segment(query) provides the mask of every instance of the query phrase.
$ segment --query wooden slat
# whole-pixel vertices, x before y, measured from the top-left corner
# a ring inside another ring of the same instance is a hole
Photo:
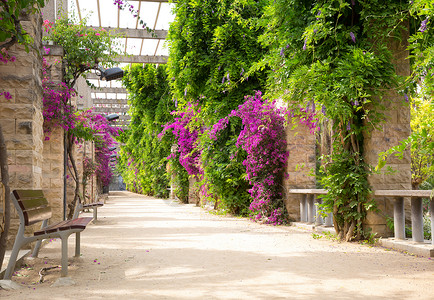
[[[51,233],[57,231],[60,226],[62,226],[68,222],[68,220],[67,220],[54,224],[53,224],[42,229],[38,231],[35,231],[34,234],[35,236],[40,235],[46,234],[47,233]]]
[[[44,220],[50,218],[52,214],[48,202],[44,196],[42,190],[14,190],[13,194],[17,201],[23,213],[25,221],[25,226],[28,226]]]
[[[32,210],[39,208],[43,208],[48,206],[48,203],[46,199],[44,198],[21,198],[23,199],[19,199],[18,202],[20,206],[23,211]]]
[[[42,221],[51,218],[52,214],[51,207],[47,206],[47,207],[40,208],[32,210],[28,210],[24,211],[23,212],[25,219],[25,226],[28,226]]]
[[[79,218],[71,220],[69,220],[68,224],[64,224],[66,225],[60,227],[59,230],[78,229],[85,229],[86,227],[93,219],[92,217],[82,217],[84,218]]]
[[[104,203],[102,202],[95,202],[93,203],[84,204],[83,207],[84,208],[95,207],[99,207],[104,205]]]
[[[34,197],[44,198],[44,196],[42,190],[17,190],[19,189],[15,190],[14,189],[13,193],[17,200],[24,198],[36,198]]]

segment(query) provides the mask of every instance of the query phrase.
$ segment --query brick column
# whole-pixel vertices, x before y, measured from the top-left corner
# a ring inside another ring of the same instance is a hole
[[[300,189],[315,188],[315,177],[307,175],[311,170],[315,168],[316,159],[315,150],[315,135],[310,133],[307,126],[300,124],[295,128],[293,130],[289,125],[286,130],[287,140],[287,148],[289,152],[289,156],[286,170],[290,177],[284,180],[284,185],[286,189]],[[289,216],[292,220],[299,221],[300,219],[300,203],[301,195],[290,195],[285,198],[285,203]]]
[[[374,130],[370,135],[366,135],[364,144],[365,152],[365,159],[367,163],[375,166],[378,161],[378,154],[389,149],[408,137],[411,131],[410,124],[411,115],[409,105],[404,105],[404,99],[402,95],[398,95],[395,91],[390,91],[384,98],[383,102],[386,119],[379,130]],[[375,174],[369,177],[369,182],[374,190],[385,189],[383,190],[404,189],[411,189],[411,161],[410,150],[405,152],[404,159],[400,160],[392,156],[388,159],[388,163],[384,169],[389,166],[398,172],[394,174]],[[384,214],[393,217],[393,198],[376,197],[375,199],[381,214],[370,212],[366,220],[365,225],[381,236],[387,236],[393,233],[386,225]],[[402,35],[402,42],[395,40],[391,40],[389,44],[394,56],[394,63],[397,74],[405,76],[410,76],[410,67],[407,48],[408,32]]]

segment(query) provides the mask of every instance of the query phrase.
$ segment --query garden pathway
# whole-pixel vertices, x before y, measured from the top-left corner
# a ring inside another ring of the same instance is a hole
[[[433,299],[434,262],[427,258],[421,258],[379,248],[350,243],[337,243],[324,238],[314,240],[310,233],[291,227],[275,227],[257,224],[244,219],[212,215],[197,207],[125,192],[111,192],[106,205],[98,210],[98,221],[82,233],[82,258],[70,259],[69,275],[77,284],[73,286],[51,287],[52,282],[59,277],[59,270],[48,271],[43,284],[31,284],[40,267],[58,264],[60,260],[60,241],[52,241],[41,250],[40,258],[28,262],[34,269],[20,271],[21,277],[13,277],[13,281],[24,284],[24,289],[16,291],[0,291],[0,298],[11,299],[205,299]],[[69,252],[73,253],[73,240],[71,239]]]

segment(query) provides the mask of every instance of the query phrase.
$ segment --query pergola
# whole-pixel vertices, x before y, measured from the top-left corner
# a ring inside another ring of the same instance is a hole
[[[127,9],[121,10],[115,5],[113,0],[68,0],[68,13],[75,16],[80,20],[87,17],[87,24],[91,27],[101,27],[107,30],[114,30],[124,36],[121,43],[127,55],[117,59],[121,68],[128,64],[137,63],[145,63],[163,64],[167,62],[168,55],[168,51],[164,46],[164,42],[169,28],[169,24],[174,18],[171,12],[173,5],[166,0],[127,0],[134,8],[139,18],[135,18],[132,13]],[[124,127],[129,125],[130,116],[126,114],[128,110],[127,96],[127,92],[119,80],[107,82],[101,81],[96,74],[91,73],[86,78],[99,89],[91,90],[88,94],[90,98],[84,108],[93,107],[95,112],[106,114],[118,113],[120,117],[115,126],[119,126]],[[146,29],[143,29],[139,21],[140,17],[153,32],[149,33]]]

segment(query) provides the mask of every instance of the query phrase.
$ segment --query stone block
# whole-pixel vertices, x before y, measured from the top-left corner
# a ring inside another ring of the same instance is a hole
[[[49,189],[51,186],[51,180],[47,178],[43,177],[41,181],[41,188],[44,189]]]
[[[33,161],[33,151],[31,150],[17,150],[15,151],[16,155],[16,158],[17,164],[24,165],[31,165]]]
[[[14,119],[0,119],[0,122],[3,132],[4,135],[9,134],[16,134],[16,130],[15,125],[16,120]]]
[[[20,188],[33,188],[33,178],[32,173],[28,173],[24,174],[20,173],[17,173],[18,184]]]
[[[33,122],[30,120],[17,120],[17,125],[16,131],[17,129],[17,134],[32,134]]]
[[[33,150],[33,139],[32,135],[16,135],[10,136],[12,135],[7,135],[6,137],[5,135],[7,149],[26,150]]]
[[[63,189],[63,178],[54,178],[56,179],[51,179],[51,183],[50,188],[57,189]]]

